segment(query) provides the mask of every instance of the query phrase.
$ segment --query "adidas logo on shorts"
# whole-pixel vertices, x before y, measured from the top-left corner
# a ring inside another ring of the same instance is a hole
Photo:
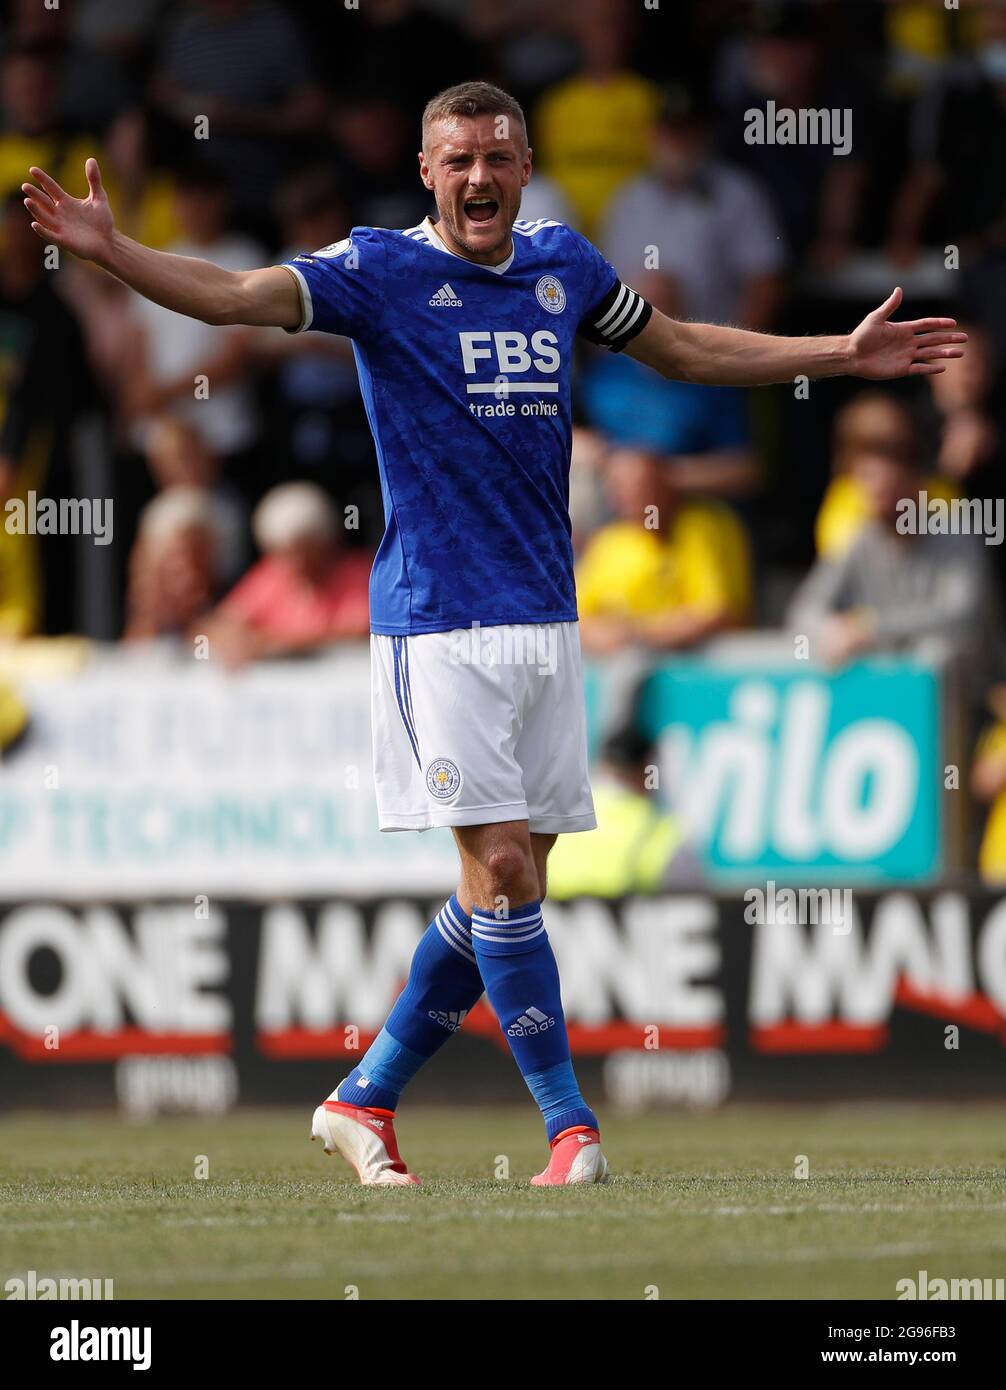
[[[555,1017],[550,1017],[533,1006],[527,1009],[507,1031],[507,1035],[516,1037],[527,1036],[532,1036],[548,1029],[555,1025]]]
[[[449,283],[445,282],[428,301],[431,307],[463,307],[463,302],[457,295]]]

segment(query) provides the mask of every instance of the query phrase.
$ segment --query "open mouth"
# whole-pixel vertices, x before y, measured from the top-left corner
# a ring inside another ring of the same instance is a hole
[[[499,204],[495,199],[487,196],[478,196],[466,200],[464,204],[464,212],[469,221],[476,224],[487,224],[493,221],[499,209]]]

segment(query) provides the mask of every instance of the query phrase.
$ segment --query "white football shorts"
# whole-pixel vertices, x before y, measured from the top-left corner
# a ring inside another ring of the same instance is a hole
[[[483,627],[409,636],[371,635],[371,666],[374,767],[380,830],[397,831],[527,820],[530,831],[546,834],[591,830],[596,824],[588,774],[585,707],[578,623]]]

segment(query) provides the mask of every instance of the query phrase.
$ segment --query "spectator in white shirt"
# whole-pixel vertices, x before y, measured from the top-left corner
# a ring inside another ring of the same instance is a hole
[[[753,330],[770,329],[779,300],[779,275],[787,260],[781,233],[767,198],[750,175],[712,156],[706,119],[684,93],[671,91],[654,128],[650,170],[622,187],[612,200],[601,228],[600,245],[622,278],[650,294],[657,275],[674,286],[669,310],[695,320],[735,324]]]
[[[256,333],[253,329],[214,326],[174,313],[136,294],[132,307],[133,332],[128,359],[130,368],[122,384],[124,412],[131,423],[131,444],[143,452],[152,421],[165,413],[181,419],[197,430],[211,451],[225,460],[252,446],[257,433],[254,396],[249,379]],[[165,249],[172,253],[204,259],[230,270],[250,269],[264,263],[265,251],[247,236],[228,232],[228,196],[223,178],[208,166],[196,166],[178,178],[175,210],[184,235]]]

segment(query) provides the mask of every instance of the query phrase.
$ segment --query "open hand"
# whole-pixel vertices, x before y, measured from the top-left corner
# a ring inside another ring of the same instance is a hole
[[[55,243],[82,258],[100,262],[111,247],[114,222],[106,193],[102,185],[98,164],[94,158],[89,158],[84,165],[90,193],[86,199],[79,199],[67,194],[53,178],[37,167],[32,167],[29,172],[36,183],[24,183],[21,188],[25,194],[24,204],[32,217],[32,228],[46,243]]]
[[[948,318],[931,318],[895,323],[889,319],[902,302],[902,289],[896,288],[886,302],[868,315],[853,333],[849,341],[851,356],[848,374],[874,380],[884,380],[909,375],[940,374],[946,370],[942,360],[962,357],[967,334],[956,331],[956,320]]]

